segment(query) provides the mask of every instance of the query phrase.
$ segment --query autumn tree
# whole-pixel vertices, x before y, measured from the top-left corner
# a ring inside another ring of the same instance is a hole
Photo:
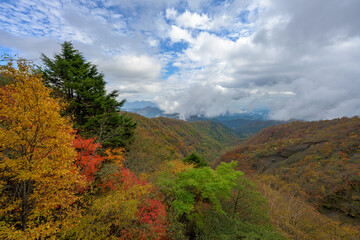
[[[98,154],[98,153],[101,148],[101,144],[96,142],[96,139],[87,139],[83,138],[79,135],[77,135],[73,142],[73,145],[77,151],[77,155],[75,163],[80,169],[80,173],[87,178],[86,179],[89,183],[93,181],[95,177],[96,172],[100,169],[101,163],[104,161],[105,157]]]
[[[67,232],[67,238],[84,239],[97,239],[146,240],[158,240],[163,238],[166,234],[167,220],[167,215],[165,206],[159,197],[155,187],[143,178],[137,177],[134,173],[118,164],[114,164],[120,167],[115,171],[106,171],[106,168],[101,169],[100,176],[103,183],[97,187],[103,187],[105,191],[92,199],[92,204],[80,221],[74,228]]]
[[[61,53],[55,55],[53,60],[42,54],[42,60],[44,64],[43,74],[47,85],[54,89],[54,95],[59,96],[66,100],[69,104],[66,113],[74,117],[75,124],[75,128],[80,130],[80,134],[89,137],[98,137],[105,147],[115,147],[124,146],[132,140],[136,124],[132,120],[132,118],[124,114],[120,114],[120,109],[126,100],[120,101],[117,100],[118,92],[114,91],[107,93],[105,89],[106,82],[104,80],[104,75],[98,72],[96,66],[86,61],[80,52],[74,48],[71,42],[63,42]]]
[[[81,187],[84,184],[74,163],[76,152],[72,146],[73,138],[71,125],[67,119],[60,116],[61,105],[50,96],[50,90],[44,86],[40,75],[36,74],[25,60],[19,60],[15,63],[10,60],[7,65],[0,67],[1,75],[11,80],[9,84],[1,86],[0,91],[0,231],[0,238],[20,239],[24,238],[37,239],[55,235],[60,227],[65,228],[77,217],[78,211],[73,207],[73,203],[79,200],[74,191],[77,187]]]

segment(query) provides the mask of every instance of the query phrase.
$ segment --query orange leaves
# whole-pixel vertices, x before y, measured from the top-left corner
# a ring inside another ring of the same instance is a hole
[[[74,188],[84,185],[76,168],[73,164],[76,154],[72,146],[73,137],[71,125],[67,119],[60,116],[61,104],[50,96],[50,91],[43,84],[40,76],[24,61],[19,60],[17,64],[17,69],[13,68],[13,62],[1,67],[1,75],[13,80],[4,88],[0,88],[0,198],[0,216],[10,216],[5,220],[0,218],[1,231],[7,231],[19,238],[44,238],[59,231],[59,225],[66,225],[68,221],[72,221],[79,212],[72,208],[72,204],[80,198],[74,194]],[[58,210],[61,205],[61,212]]]
[[[122,148],[118,148],[114,149],[107,149],[105,152],[106,160],[110,162],[115,164],[118,168],[121,168],[123,166],[124,158],[124,149]]]

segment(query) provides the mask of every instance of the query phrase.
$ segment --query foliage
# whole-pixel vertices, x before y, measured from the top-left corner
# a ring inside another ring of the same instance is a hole
[[[175,177],[170,175],[165,174],[159,178],[161,189],[164,193],[167,200],[167,204],[170,206],[169,213],[176,217],[177,221],[183,224],[183,231],[188,238],[193,239],[231,239],[245,237],[249,234],[254,234],[263,227],[274,234],[264,235],[261,239],[281,239],[280,235],[274,231],[270,224],[264,199],[253,188],[251,183],[244,177],[242,172],[234,170],[235,164],[231,164],[221,163],[215,171],[208,167],[198,168],[194,168],[178,173]],[[217,224],[220,220],[223,224]],[[228,231],[222,231],[225,227]]]
[[[167,223],[166,216],[167,216],[165,206],[156,194],[156,189],[144,179],[139,178],[132,172],[125,168],[121,168],[120,170],[113,173],[111,177],[104,178],[107,184],[99,186],[108,187],[106,192],[100,196],[94,197],[91,206],[86,212],[79,224],[66,233],[68,238],[83,239],[160,239],[165,236]]]
[[[135,139],[133,143],[129,148],[129,152],[126,160],[124,164],[133,171],[137,172],[152,172],[157,170],[159,165],[165,162],[173,160],[182,160],[187,156],[194,152],[207,161],[210,162],[220,155],[223,150],[234,145],[239,138],[234,132],[218,123],[208,121],[204,122],[188,122],[180,120],[163,118],[163,117],[149,119],[136,114],[130,114],[138,123],[135,133]]]
[[[42,53],[42,60],[45,66],[43,72],[47,85],[54,89],[55,95],[64,99],[70,103],[65,113],[74,116],[75,127],[80,130],[80,134],[90,138],[96,136],[105,146],[115,147],[124,146],[132,140],[136,124],[132,120],[129,116],[120,113],[119,111],[125,101],[118,102],[116,99],[118,96],[118,92],[114,91],[108,94],[106,93],[105,86],[104,75],[98,72],[96,66],[86,61],[80,52],[74,48],[71,42],[64,42],[62,45],[62,50],[60,54],[55,54],[53,61]]]
[[[84,175],[89,183],[93,181],[96,173],[100,168],[101,163],[104,161],[105,157],[98,154],[97,153],[102,144],[98,143],[94,143],[96,139],[85,139],[83,138],[79,135],[77,135],[73,142],[73,145],[77,151],[77,157],[75,162],[77,166],[81,169],[80,171],[82,175]]]
[[[41,78],[26,61],[21,59],[16,62],[17,68],[13,67],[15,63],[10,60],[6,66],[1,66],[1,75],[12,80],[11,83],[0,88],[0,211],[0,234],[1,238],[17,239],[26,238],[35,239],[44,238],[48,236],[54,237],[60,227],[65,228],[69,226],[79,214],[73,204],[80,199],[75,194],[77,188],[84,185],[77,168],[73,165],[76,154],[72,146],[73,137],[71,128],[68,120],[60,116],[61,105],[50,96],[50,92],[43,84]]]
[[[243,143],[236,149],[225,154],[219,161],[239,161],[239,169],[251,174],[255,172],[261,172],[279,175],[281,179],[298,185],[304,190],[301,196],[319,209],[323,208],[341,212],[352,217],[360,218],[360,117],[355,117],[313,122],[296,122],[267,128]]]
[[[192,153],[183,160],[185,162],[183,163],[193,164],[197,168],[202,167],[209,166],[200,156],[195,153]]]
[[[256,177],[256,183],[263,195],[267,197],[272,221],[285,233],[292,239],[312,239],[316,240],[329,239],[339,240],[346,239],[360,239],[360,234],[358,230],[346,224],[340,224],[319,213],[316,209],[308,204],[296,195],[299,190],[297,190],[291,185],[281,180],[277,177],[272,175],[260,175]]]

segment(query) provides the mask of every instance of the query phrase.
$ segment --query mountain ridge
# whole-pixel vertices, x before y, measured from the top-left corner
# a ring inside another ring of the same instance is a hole
[[[360,117],[307,122],[294,122],[286,124],[268,127],[251,137],[247,141],[242,143],[235,149],[224,154],[214,165],[215,166],[222,161],[226,162],[235,161],[239,163],[239,169],[249,174],[267,174],[276,175],[286,182],[300,186],[303,192],[301,196],[320,210],[329,210],[342,213],[347,216],[359,219],[360,215]]]
[[[181,160],[195,151],[198,154],[209,163],[217,158],[224,149],[228,149],[236,145],[241,138],[232,130],[216,122],[208,121],[189,122],[178,119],[170,119],[165,117],[149,118],[133,113],[128,113],[134,120],[138,122],[137,128],[135,131],[135,139],[133,143],[129,148],[126,164],[132,169],[139,172],[153,171],[159,163],[172,160]]]

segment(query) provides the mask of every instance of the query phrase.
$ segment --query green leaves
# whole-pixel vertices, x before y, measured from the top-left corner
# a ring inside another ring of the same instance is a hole
[[[193,165],[198,168],[201,167],[209,166],[208,165],[200,156],[195,153],[193,153],[187,157],[183,160],[185,162],[183,163],[195,164]]]
[[[65,113],[74,117],[75,127],[80,130],[80,134],[88,138],[97,137],[100,139],[104,147],[122,147],[132,141],[136,125],[129,116],[120,113],[120,109],[123,105],[124,101],[117,102],[118,92],[114,91],[107,94],[105,88],[106,83],[103,78],[103,74],[98,72],[96,66],[86,61],[80,52],[74,48],[71,42],[64,42],[62,45],[62,52],[55,55],[53,61],[42,53],[42,60],[45,66],[43,72],[46,84],[54,90],[54,95],[62,98],[69,103]]]
[[[167,179],[161,179],[160,183],[163,187],[164,191],[173,196],[174,201],[170,204],[177,214],[178,215],[194,213],[196,204],[201,202],[210,204],[217,210],[222,211],[220,200],[223,198],[230,198],[232,189],[236,186],[236,180],[244,174],[234,170],[234,163],[229,164],[225,163],[221,163],[216,170],[212,170],[210,167],[196,168],[190,169],[190,170],[178,173],[177,178]]]

